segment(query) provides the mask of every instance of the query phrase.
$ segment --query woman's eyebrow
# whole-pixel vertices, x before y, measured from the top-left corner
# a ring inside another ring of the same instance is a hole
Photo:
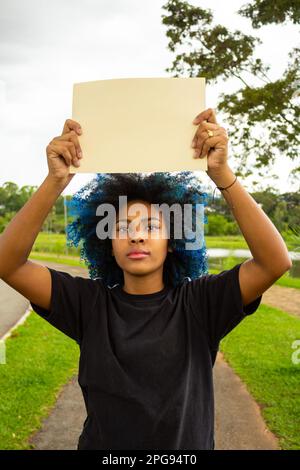
[[[149,217],[147,218],[140,219],[143,221],[144,220],[156,220],[160,222],[160,219],[156,217]],[[116,221],[116,223],[126,221],[124,222],[128,222],[129,221],[130,223],[130,219],[126,218],[128,219],[120,219]]]

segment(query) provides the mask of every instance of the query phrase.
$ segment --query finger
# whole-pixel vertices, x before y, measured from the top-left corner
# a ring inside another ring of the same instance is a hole
[[[74,130],[78,135],[82,134],[82,129],[80,124],[76,121],[71,119],[67,119],[65,122],[62,133],[62,135],[68,133],[72,130]]]
[[[220,138],[210,142],[205,142],[204,146],[203,147],[202,154],[199,154],[199,157],[202,158],[206,156],[207,156],[208,152],[209,152],[210,148],[218,149],[219,148],[225,148],[228,142],[228,136],[227,136],[223,134]],[[212,139],[214,138],[209,138]]]
[[[75,131],[71,131],[70,134],[69,140],[74,144],[76,152],[76,155],[78,159],[82,158],[82,150],[80,145],[79,142],[78,136],[77,136]]]
[[[197,139],[195,149],[195,153],[197,157],[201,154],[203,146],[203,145],[205,141],[209,137],[207,132],[205,131],[201,131],[203,132],[197,133]]]
[[[215,149],[219,148],[223,148],[227,145],[227,141],[228,141],[227,137],[223,135],[219,136],[213,137],[211,137],[206,140],[203,146],[202,150],[203,151],[199,153],[197,158],[203,158],[208,155],[210,149],[214,148]]]
[[[197,133],[197,138],[195,150],[197,150],[199,155],[201,154],[204,143],[210,136],[208,134],[207,130],[202,130],[201,132]],[[213,130],[214,136],[222,134],[218,127],[217,129]]]
[[[80,159],[81,157],[82,159],[82,151],[81,146],[80,146],[78,137],[75,132],[74,130],[73,130],[68,133],[64,135],[60,136],[54,139],[61,141],[69,141],[73,143],[75,147],[76,151],[76,157]]]
[[[192,141],[192,146],[193,148],[196,147],[197,143],[197,141],[202,132],[205,131],[207,135],[207,130],[214,130],[214,131],[220,128],[220,126],[216,124],[212,123],[209,123],[205,121],[203,121],[199,126]]]
[[[68,149],[70,152],[71,153],[73,162],[78,161],[77,153],[76,148],[73,142],[69,141],[65,142],[64,143],[64,144]]]
[[[212,148],[219,142],[222,137],[225,137],[223,132],[220,130],[215,133],[213,137],[209,137],[208,135],[203,139],[197,142],[197,147],[195,151],[194,157],[197,158],[201,157],[206,156],[210,148]]]
[[[72,162],[72,156],[68,149],[64,146],[56,143],[53,143],[53,148],[57,154],[58,156],[63,158],[64,162],[67,166],[70,166]]]
[[[66,157],[68,166],[72,164],[75,166],[79,166],[80,164],[78,159],[76,155],[76,151],[74,146],[72,142],[65,142],[60,144],[56,144],[57,152],[65,157]]]
[[[217,121],[215,112],[213,108],[208,108],[196,116],[193,122],[193,124],[199,124],[203,121],[207,120],[208,122],[218,124]]]

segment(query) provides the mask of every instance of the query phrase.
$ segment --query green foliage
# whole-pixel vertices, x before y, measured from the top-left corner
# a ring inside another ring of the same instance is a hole
[[[19,188],[16,183],[8,181],[3,184],[0,188],[0,233],[4,230],[6,226],[17,212],[23,207],[37,189],[39,187],[26,185]],[[42,229],[43,231],[59,233],[65,233],[64,204],[64,198],[61,194],[45,220]],[[68,217],[67,224],[72,220]],[[68,200],[72,196],[66,196]]]
[[[233,222],[228,221],[223,215],[215,213],[211,213],[207,215],[208,223],[205,227],[205,234],[210,235],[218,236],[219,235],[225,235],[229,234],[230,235],[239,234],[240,232],[239,228],[237,223],[233,221]]]
[[[204,76],[208,84],[231,79],[237,84],[237,78],[242,87],[229,94],[221,94],[217,109],[223,112],[233,152],[237,156],[238,166],[235,172],[241,176],[247,176],[253,173],[253,167],[246,164],[251,156],[255,156],[255,166],[260,176],[264,176],[267,168],[270,175],[276,157],[284,158],[297,162],[300,143],[300,107],[294,98],[300,94],[300,47],[295,47],[289,54],[289,62],[283,74],[276,80],[271,80],[268,76],[270,65],[264,63],[256,54],[256,47],[262,43],[260,38],[245,34],[238,30],[232,31],[220,24],[214,25],[212,11],[192,5],[185,1],[169,0],[163,7],[167,13],[162,16],[162,22],[167,28],[166,35],[169,40],[168,49],[177,54],[171,66],[165,70],[175,77],[186,76],[195,77]],[[300,18],[299,0],[282,0],[274,2],[273,0],[254,0],[240,9],[239,14],[252,20],[253,27],[258,28],[265,24],[282,22],[288,19],[299,24]],[[298,183],[300,168],[299,163],[291,170],[290,179]]]
[[[255,1],[244,6],[237,12],[241,15],[251,19],[253,28],[257,28],[272,23],[282,23],[285,21],[290,20],[295,24],[300,22],[300,11],[299,0],[255,0]]]
[[[17,184],[13,182],[5,182],[0,189],[0,217],[9,212],[15,212],[19,210],[26,202],[34,192],[36,188],[35,186],[29,186],[27,185],[19,188]]]
[[[264,211],[272,221],[280,232],[288,237],[293,236],[289,228],[299,226],[300,214],[300,194],[296,192],[282,194],[278,194],[274,188],[268,188],[264,190],[253,192],[252,195],[256,201],[261,204]],[[61,254],[78,255],[80,250],[73,247],[66,249],[64,233],[65,233],[64,200],[60,195],[45,221],[42,228],[43,235],[41,233],[32,249],[37,252],[44,252]],[[215,193],[214,202],[206,208],[208,220],[208,224],[205,224],[205,234],[212,236],[217,235],[242,235],[239,227],[233,216],[227,203],[221,194]],[[25,186],[20,189],[15,183],[7,182],[0,189],[0,233],[2,232],[18,210],[26,203],[36,189],[36,187]],[[47,238],[47,234],[54,234],[61,234],[61,237],[54,242],[54,237]],[[72,218],[68,216],[68,224]],[[67,196],[68,199],[72,196]]]
[[[11,220],[15,214],[13,213],[15,212],[8,212],[3,215],[0,215],[0,233],[4,230],[6,226]]]

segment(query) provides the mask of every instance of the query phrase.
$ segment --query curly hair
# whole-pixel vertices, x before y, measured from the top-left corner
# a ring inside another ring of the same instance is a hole
[[[184,243],[192,241],[186,238],[185,231],[182,238],[174,238],[174,221],[170,219],[170,236],[168,242],[173,252],[168,252],[163,266],[163,280],[166,285],[175,287],[187,277],[192,279],[208,273],[207,253],[204,236],[204,224],[208,221],[203,207],[207,205],[208,193],[201,191],[201,184],[190,170],[180,172],[157,172],[145,174],[141,173],[99,173],[76,193],[66,203],[69,209],[69,214],[74,217],[73,221],[67,225],[67,245],[80,246],[80,255],[87,265],[91,279],[100,278],[109,287],[117,283],[124,285],[123,271],[117,263],[111,252],[112,245],[111,238],[101,239],[97,236],[96,229],[97,224],[101,219],[96,213],[96,209],[100,204],[109,203],[118,211],[119,203],[119,196],[127,195],[127,201],[140,200],[154,204],[166,204],[171,205],[178,202],[183,210],[185,204],[190,204],[192,208],[192,230],[195,230],[197,224],[201,224],[201,248],[187,250]],[[195,214],[196,205],[203,205],[200,220]]]

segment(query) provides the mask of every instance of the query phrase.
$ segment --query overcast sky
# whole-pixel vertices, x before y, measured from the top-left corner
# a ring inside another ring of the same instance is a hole
[[[166,13],[162,8],[166,1],[157,0],[1,0],[0,7],[0,129],[1,159],[0,182],[13,181],[20,185],[40,185],[47,174],[46,147],[52,138],[60,134],[65,120],[71,117],[73,83],[114,78],[171,77],[164,69],[170,67],[175,55],[167,49],[166,29],[161,20],[161,15]],[[193,0],[191,4],[212,9],[215,15],[215,22],[223,24],[233,30],[237,29],[261,37],[263,44],[259,49],[259,56],[272,66],[270,77],[278,78],[286,66],[288,52],[299,43],[299,28],[293,25],[267,26],[253,32],[249,21],[240,17],[236,12],[246,2],[238,0],[223,2],[216,0]],[[281,192],[291,190],[291,186],[286,181],[289,167],[285,158],[277,162],[274,170],[280,176],[275,184]],[[232,91],[232,85],[226,83],[216,86],[207,86],[206,107],[216,107],[219,92]],[[93,174],[77,174],[64,192],[70,194],[79,189]],[[205,172],[199,174],[205,184],[211,182]],[[246,183],[251,191],[251,179]],[[265,179],[266,183],[271,184],[272,180]],[[234,169],[234,155],[231,161]]]

